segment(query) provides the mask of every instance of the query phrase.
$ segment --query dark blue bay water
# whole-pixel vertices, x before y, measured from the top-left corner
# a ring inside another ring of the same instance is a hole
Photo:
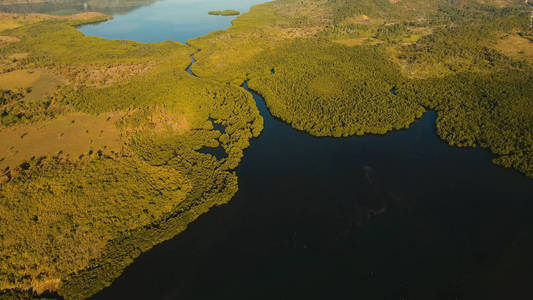
[[[435,135],[435,113],[428,112],[407,130],[393,132],[386,135],[343,138],[317,138],[295,130],[271,116],[262,98],[252,93],[265,120],[265,127],[261,136],[253,141],[237,171],[239,176],[239,192],[229,204],[215,208],[195,221],[185,232],[140,256],[112,286],[102,291],[94,299],[425,299],[526,299],[523,295],[532,295],[530,289],[533,243],[533,201],[532,181],[519,174],[490,164],[491,154],[479,149],[460,149],[447,146]]]
[[[93,298],[98,300],[115,299],[441,299],[533,299],[533,274],[533,181],[514,171],[491,164],[492,155],[485,150],[452,148],[440,141],[435,132],[436,113],[428,112],[408,129],[383,135],[343,138],[317,138],[296,130],[271,116],[262,98],[252,93],[266,124],[261,136],[253,141],[237,171],[239,178],[239,192],[229,204],[215,208],[200,217],[183,233],[143,254],[111,285]],[[116,15],[114,20],[80,28],[85,34],[117,39],[131,39],[148,42],[172,39],[182,41],[229,26],[231,18],[208,16],[207,11],[217,9],[248,10],[249,6],[261,1],[214,0],[186,1],[166,0]]]

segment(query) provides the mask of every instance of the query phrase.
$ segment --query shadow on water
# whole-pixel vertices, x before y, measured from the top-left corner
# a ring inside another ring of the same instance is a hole
[[[218,160],[220,160],[227,157],[228,156],[225,150],[222,146],[222,145],[217,146],[219,147],[204,147],[198,151],[201,153],[208,154],[209,154],[213,156]],[[214,119],[210,118],[209,117],[209,121],[212,123],[213,129],[218,130],[221,134],[225,134],[226,128],[224,125],[216,123]],[[191,75],[196,76],[191,72],[190,71],[190,66],[187,70]],[[193,61],[195,60],[191,57]]]
[[[205,147],[201,148],[198,152],[205,154],[209,154],[213,156],[218,160],[220,160],[227,157],[228,156],[225,150],[222,146],[219,145],[218,147]]]
[[[192,223],[185,232],[143,254],[108,288],[97,295],[93,299],[424,299],[533,299],[530,287],[533,262],[533,182],[512,170],[505,170],[490,163],[492,156],[486,150],[450,148],[435,135],[435,112],[428,112],[408,129],[383,135],[342,138],[317,138],[296,130],[271,116],[262,98],[251,92],[266,122],[261,136],[253,141],[237,171],[240,189],[229,204],[212,209]],[[98,3],[109,4],[109,11],[100,10],[115,15],[114,20],[80,28],[83,33],[110,39],[129,39],[146,42],[169,40],[184,41],[229,26],[232,18],[214,18],[206,14],[208,10],[233,8],[245,13],[251,5],[264,0],[198,0],[193,5],[187,0],[155,1],[151,0],[127,1],[81,1],[48,1],[42,8],[61,14],[79,10],[94,10]],[[20,6],[26,12],[36,12],[42,6]]]
[[[237,171],[240,189],[232,201],[201,216],[182,234],[144,254],[132,264],[114,284],[97,295],[94,299],[454,299],[521,299],[529,290],[533,260],[530,254],[533,249],[533,182],[516,172],[490,164],[491,154],[481,149],[460,149],[447,146],[435,134],[436,113],[429,111],[407,130],[391,132],[385,135],[342,138],[317,138],[296,130],[271,116],[262,98],[250,90],[265,121],[262,135],[253,141]]]
[[[199,151],[200,153],[209,154],[213,156],[218,160],[220,160],[227,157],[227,154],[224,148],[220,145],[217,147],[204,147]],[[223,125],[215,122],[215,120],[211,118],[208,119],[211,123],[214,129],[218,131],[222,134],[224,134],[227,128]],[[195,63],[194,54],[190,56],[191,60],[191,64],[186,68],[186,72],[195,77],[199,77],[197,75],[193,73],[191,68],[194,63]]]
[[[194,57],[194,54],[193,54],[191,55],[190,56],[191,62],[186,69],[186,72],[195,77],[199,77],[197,75],[192,72],[192,66],[196,61]]]

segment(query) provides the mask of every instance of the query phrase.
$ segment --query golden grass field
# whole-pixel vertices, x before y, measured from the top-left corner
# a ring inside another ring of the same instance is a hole
[[[37,100],[53,93],[57,88],[63,84],[63,80],[58,76],[55,75],[51,72],[44,69],[25,69],[23,70],[16,70],[11,72],[0,74],[0,89],[9,90],[16,90],[21,89],[29,91],[24,100],[28,101]]]
[[[515,33],[513,34],[506,34],[496,43],[495,48],[500,51],[504,54],[511,57],[519,59],[523,59],[533,63],[533,40],[526,38]]]
[[[0,139],[2,143],[0,150],[0,169],[13,168],[32,158],[55,155],[60,152],[65,156],[73,159],[77,159],[91,150],[95,152],[101,150],[107,153],[112,151],[119,152],[123,143],[120,138],[120,132],[114,124],[120,115],[115,113],[103,114],[96,116],[77,112],[60,116],[55,119],[33,124],[13,126],[0,131]]]

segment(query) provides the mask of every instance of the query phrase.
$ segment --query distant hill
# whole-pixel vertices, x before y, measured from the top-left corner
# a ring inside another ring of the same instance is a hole
[[[0,0],[0,12],[19,13],[42,13],[64,15],[88,11],[95,11],[105,13],[110,15],[126,13],[137,8],[155,3],[158,0],[118,0],[114,1],[102,0]]]

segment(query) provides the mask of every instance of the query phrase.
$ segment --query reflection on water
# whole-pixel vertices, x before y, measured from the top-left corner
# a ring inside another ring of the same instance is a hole
[[[5,0],[0,6],[0,12],[19,13],[39,13],[59,15],[68,15],[83,12],[101,12],[109,15],[126,14],[139,7],[149,5],[159,0],[43,0],[34,1],[30,0]]]
[[[161,0],[150,6],[138,9],[126,15],[120,15],[109,21],[97,24],[93,24],[80,27],[80,31],[87,35],[103,37],[109,39],[122,39],[146,42],[158,42],[166,40],[173,40],[185,43],[187,40],[229,27],[235,16],[224,17],[208,15],[208,12],[212,10],[235,9],[246,13],[252,5],[264,2],[264,0]]]
[[[102,12],[114,16],[112,20],[100,23],[87,25],[79,27],[80,31],[89,36],[97,36],[112,39],[134,40],[144,42],[158,42],[166,40],[172,40],[179,41],[184,43],[193,38],[207,34],[212,31],[224,29],[230,26],[232,21],[237,16],[217,16],[207,15],[210,10],[236,9],[243,13],[248,11],[253,5],[265,2],[264,0],[53,0],[35,1],[35,3],[25,3],[33,0],[8,0],[5,5],[0,5],[0,12],[35,13],[42,13],[64,15],[90,11]]]

